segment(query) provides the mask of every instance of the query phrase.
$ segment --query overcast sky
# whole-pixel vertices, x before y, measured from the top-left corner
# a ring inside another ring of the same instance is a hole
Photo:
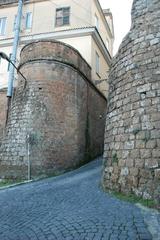
[[[131,9],[133,0],[99,0],[100,4],[101,4],[102,8],[110,8],[113,15],[114,23],[115,36],[114,49],[114,54],[116,53],[121,42],[124,36],[126,35],[130,28],[131,22]]]

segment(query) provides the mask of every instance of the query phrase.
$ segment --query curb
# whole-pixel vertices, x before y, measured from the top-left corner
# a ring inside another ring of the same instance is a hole
[[[34,181],[32,180],[26,180],[26,181],[12,184],[0,187],[0,190],[2,190],[14,187],[21,185],[23,185]]]

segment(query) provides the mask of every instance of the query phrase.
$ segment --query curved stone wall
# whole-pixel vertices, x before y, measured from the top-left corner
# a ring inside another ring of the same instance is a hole
[[[159,199],[160,193],[160,17],[160,1],[154,0],[134,0],[132,10],[132,25],[130,31],[123,41],[116,56],[113,61],[109,77],[110,89],[108,110],[106,123],[105,140],[104,163],[103,183],[104,188],[127,193],[131,192],[146,198],[154,198]]]
[[[29,43],[22,49],[19,69],[27,79],[26,83],[20,75],[18,86],[12,104],[7,125],[5,138],[0,149],[0,177],[20,177],[27,178],[28,162],[31,164],[31,176],[56,174],[75,167],[101,154],[103,150],[103,139],[105,122],[104,118],[106,109],[106,100],[103,96],[93,85],[90,80],[91,70],[89,66],[76,50],[69,46],[60,42],[43,40]],[[95,130],[93,135],[93,128]]]

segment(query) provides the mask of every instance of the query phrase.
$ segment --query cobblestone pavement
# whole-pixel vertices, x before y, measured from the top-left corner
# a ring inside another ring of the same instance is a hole
[[[99,159],[79,169],[55,178],[51,178],[40,181],[3,190],[0,191],[0,240],[65,240],[126,240],[124,239],[134,240],[138,239],[143,240],[160,239],[156,233],[152,234],[148,231],[146,219],[150,217],[150,212],[143,212],[140,208],[132,204],[121,201],[103,192],[100,187],[101,165],[101,159]]]

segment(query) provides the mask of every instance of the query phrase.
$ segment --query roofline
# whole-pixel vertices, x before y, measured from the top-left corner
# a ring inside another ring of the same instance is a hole
[[[104,43],[97,29],[94,26],[92,27],[76,28],[58,31],[48,32],[46,33],[32,34],[25,36],[20,36],[20,44],[26,44],[30,42],[35,40],[46,39],[52,39],[59,40],[67,38],[72,37],[72,38],[82,36],[87,36],[91,35],[100,49],[105,59],[109,66],[111,65],[111,56]],[[3,46],[11,46],[13,43],[13,38],[10,38],[6,39],[1,39],[0,41],[0,45]],[[6,41],[5,42],[5,43],[2,42]]]
[[[94,0],[101,15],[105,24],[106,28],[109,33],[111,38],[114,39],[114,35],[112,33],[107,21],[103,12],[103,10],[99,1],[100,0]]]
[[[107,31],[110,35],[111,38],[114,39],[114,33],[113,35],[107,21],[103,12],[103,10],[100,4],[99,0],[94,0],[98,10],[99,10],[99,12],[101,15]],[[10,7],[10,5],[18,5],[18,0],[7,0],[9,1],[5,3],[0,6],[0,8]],[[36,1],[33,0],[29,0],[31,1],[26,0],[22,0],[24,1],[24,4],[29,4]],[[47,1],[49,0],[38,0],[35,2],[40,2]]]

